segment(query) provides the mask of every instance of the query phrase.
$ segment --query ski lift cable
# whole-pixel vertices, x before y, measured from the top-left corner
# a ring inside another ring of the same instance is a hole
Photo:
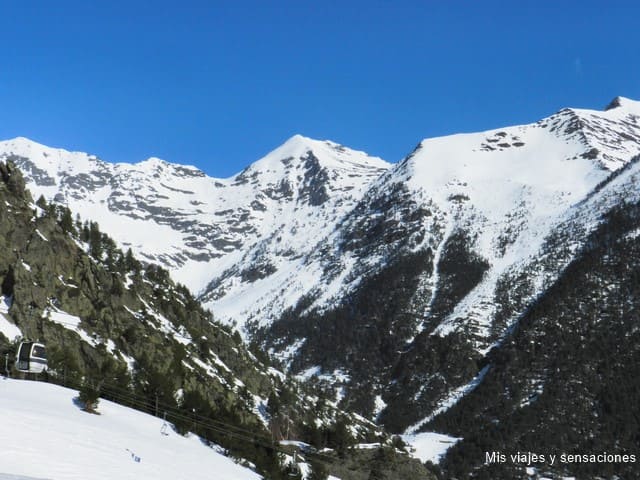
[[[78,326],[77,324],[58,320],[54,321],[51,320],[51,322],[76,327],[73,331],[77,332]],[[116,386],[113,384],[109,384],[101,380],[102,385],[109,385],[113,389],[117,389],[124,392],[131,393],[130,390],[124,389],[120,386]],[[159,403],[158,405],[163,407],[163,409],[167,409],[171,410],[180,411],[180,409],[176,407],[173,407],[167,404],[163,403]],[[207,417],[201,416],[199,417],[207,420]],[[150,406],[152,406],[149,399]]]
[[[149,398],[118,385],[107,381],[101,380],[91,377],[85,377],[89,380],[95,383],[101,383],[101,385],[107,387],[112,391],[122,392],[122,395],[131,400],[135,399],[137,403],[143,405],[150,410],[154,410],[155,405],[155,401]],[[253,431],[239,427],[199,414],[195,414],[196,417],[206,422],[213,422],[225,426],[227,426],[244,433],[255,434]],[[181,415],[185,412],[178,407],[167,404],[159,400],[158,405],[163,411],[167,411],[173,414]]]
[[[195,413],[190,416],[185,416],[184,411],[176,407],[163,403],[158,402],[158,406],[164,410],[169,412],[174,418],[191,422],[199,426],[205,427],[229,435],[236,436],[243,436],[242,439],[256,443],[260,443],[267,448],[274,448],[272,443],[265,443],[270,441],[269,436],[262,434],[257,434],[256,432]],[[115,385],[108,382],[101,381],[101,384],[108,387],[112,391],[107,393],[114,397],[119,397],[120,401],[131,403],[144,410],[149,411],[154,409],[155,402],[147,398],[134,393],[127,389]],[[76,331],[80,326],[76,323],[66,322],[62,320],[48,320],[51,322],[71,326],[75,329],[71,331]],[[323,455],[316,452],[315,455],[322,456],[331,459],[332,457]],[[257,442],[259,435],[265,442]],[[113,389],[122,392],[119,394],[114,393]],[[287,453],[277,448],[275,450],[285,453]],[[249,434],[250,438],[245,436]]]
[[[127,398],[131,400],[136,400],[137,403],[153,410],[155,406],[155,401],[126,389],[115,385],[105,381],[102,385],[106,385],[109,390],[114,391],[121,392],[119,395]],[[217,423],[224,426],[228,426],[243,433],[255,434],[253,431],[210,418],[200,414],[195,414],[192,416],[188,416],[190,421],[194,416],[204,422],[212,423]],[[157,403],[161,410],[168,412],[174,416],[184,415],[184,411],[178,407],[172,406],[160,401]]]
[[[213,428],[226,428],[235,430],[237,431],[232,433],[251,435],[253,437],[260,436],[266,440],[270,437],[263,434],[258,434],[254,431],[246,429],[221,421],[212,419],[199,414],[189,415],[185,415],[183,410],[163,404],[163,410],[168,411],[169,415],[177,419],[194,422],[198,425]],[[134,404],[143,409],[150,410],[154,408],[155,402],[128,391],[108,385],[109,390],[119,390],[120,393],[105,390],[105,393],[113,397],[117,397],[120,401],[127,402]]]
[[[237,432],[231,432],[222,428],[222,426],[212,425],[202,421],[194,419],[193,416],[185,415],[174,413],[169,413],[170,417],[169,420],[173,419],[184,420],[192,423],[197,426],[207,427],[220,433],[224,433],[228,435],[244,439],[250,441],[256,441],[256,438],[250,438]],[[142,401],[129,395],[115,394],[112,392],[106,392],[109,396],[118,400],[126,404],[132,405],[144,410],[151,408],[153,404],[147,401]],[[229,427],[234,427],[231,425],[226,425]],[[253,432],[252,435],[257,436]],[[248,434],[251,431],[247,431]]]
[[[210,423],[215,420],[199,415],[196,415],[200,418],[205,419],[205,421],[197,420],[192,416],[181,413],[169,413],[169,416],[179,420],[183,420],[192,423],[196,426],[200,427],[204,427],[228,437],[260,445],[266,448],[272,449],[281,453],[288,454],[289,452],[283,449],[276,444],[272,443],[267,436],[220,421],[215,421],[218,425]],[[117,398],[121,401],[136,405],[141,409],[150,408],[155,404],[145,399],[141,400],[136,394],[109,394]],[[333,457],[314,451],[313,455],[333,461]],[[235,432],[229,429],[241,430]]]
[[[138,404],[142,404],[150,410],[153,410],[155,406],[155,401],[141,394],[133,392],[126,388],[122,387],[122,385],[100,380],[103,386],[107,387],[112,391],[122,392],[121,395],[132,400],[136,400]],[[216,423],[226,427],[230,427],[241,432],[255,435],[254,431],[245,429],[196,413],[194,416],[204,422],[211,423]],[[163,411],[167,411],[174,415],[184,415],[184,410],[180,409],[180,407],[169,405],[159,400],[158,405]],[[95,382],[96,378],[88,378]],[[192,420],[193,417],[190,415],[188,420]]]
[[[162,407],[162,410],[167,412],[175,418],[193,421],[195,417],[198,424],[211,426],[211,423],[215,423],[225,427],[229,427],[242,433],[256,435],[255,431],[249,430],[198,414],[190,415],[184,415],[184,410],[164,404],[157,404]],[[106,395],[117,397],[121,400],[128,401],[149,410],[153,410],[155,406],[155,402],[147,398],[134,393],[130,391],[115,387],[111,384],[105,384],[110,391],[105,390]],[[268,438],[266,435],[264,438]]]
[[[194,424],[194,426],[207,428],[212,431],[228,437],[259,445],[285,454],[289,454],[289,452],[276,444],[270,442],[268,437],[249,431],[246,434],[230,431],[228,427],[235,428],[235,426],[221,422],[217,422],[223,425],[213,425],[209,422],[194,420],[190,415],[170,414],[174,419],[183,420]],[[329,461],[333,461],[334,457],[316,452],[313,455],[324,458]],[[171,421],[172,418],[166,419],[165,417],[164,421]],[[163,427],[167,424],[163,422]],[[149,406],[148,402],[146,405]]]
[[[199,426],[209,428],[215,431],[260,444],[268,448],[272,448],[283,453],[287,452],[274,447],[272,443],[268,443],[269,437],[263,434],[258,434],[253,431],[195,413],[191,416],[184,415],[184,411],[162,402],[158,402],[158,406],[175,418],[191,422]],[[155,402],[147,398],[116,385],[101,380],[100,383],[108,388],[112,392],[104,392],[114,397],[118,397],[121,401],[131,403],[144,410],[153,410]],[[77,329],[79,324],[58,320],[48,320],[53,323],[57,323],[72,326]],[[332,457],[315,452],[316,455],[331,459]],[[80,384],[68,380],[66,383],[75,383],[76,388],[80,388]],[[264,442],[258,441],[259,437],[265,440]],[[115,393],[114,390],[115,390],[121,393]]]

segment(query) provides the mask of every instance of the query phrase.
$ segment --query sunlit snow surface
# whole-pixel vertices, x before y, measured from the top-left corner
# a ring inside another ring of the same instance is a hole
[[[505,274],[526,269],[531,258],[538,256],[549,233],[566,220],[597,184],[640,154],[640,103],[619,97],[616,107],[605,111],[565,109],[535,123],[477,133],[453,135],[425,140],[403,161],[394,165],[328,141],[317,141],[297,135],[232,178],[213,179],[197,169],[168,163],[154,158],[134,165],[106,163],[91,155],[50,148],[22,138],[0,142],[0,159],[11,155],[26,159],[27,183],[35,195],[64,202],[74,211],[97,222],[125,248],[130,247],[142,258],[158,262],[171,270],[174,277],[197,293],[204,293],[203,300],[220,321],[268,325],[304,297],[314,298],[312,308],[329,308],[358,286],[358,280],[382,267],[386,257],[381,253],[340,251],[344,239],[356,225],[350,215],[357,206],[369,205],[361,213],[366,216],[383,215],[374,207],[399,185],[406,189],[415,206],[434,213],[414,228],[424,241],[413,246],[417,250],[431,248],[438,259],[449,236],[464,230],[474,242],[469,247],[490,265],[482,280],[433,332],[442,336],[461,326],[459,319],[466,319],[480,337],[487,336],[495,311],[494,297],[497,283]],[[432,295],[439,287],[439,277],[437,267],[423,283],[425,295]],[[547,280],[544,272],[531,272],[533,284],[539,287]],[[326,193],[326,201],[310,201],[310,191]]]
[[[77,391],[43,383],[0,378],[0,480],[22,480],[20,476],[52,480],[138,480],[143,479],[166,480],[192,480],[218,478],[226,480],[249,480],[262,478],[256,473],[238,465],[206,445],[196,436],[183,437],[169,429],[169,436],[161,435],[162,420],[101,399],[98,409],[101,415],[84,413],[74,402]]]
[[[446,435],[432,432],[418,433],[420,434],[404,435],[401,438],[415,450],[411,454],[423,462],[430,461],[437,464],[441,459],[449,448],[455,444],[460,439]]]
[[[13,341],[17,337],[22,337],[22,333],[20,329],[14,324],[7,319],[9,309],[11,305],[11,298],[3,295],[0,299],[0,331],[8,340]]]
[[[41,195],[65,204],[75,213],[99,223],[101,230],[108,232],[124,248],[130,247],[139,257],[159,263],[171,270],[175,278],[197,293],[216,276],[239,261],[248,248],[261,240],[278,235],[282,240],[282,249],[305,250],[309,243],[305,235],[319,236],[326,235],[334,220],[355,204],[368,184],[390,165],[382,160],[328,141],[319,141],[295,135],[282,145],[235,176],[226,179],[209,177],[195,167],[172,164],[154,157],[136,164],[105,162],[93,155],[48,147],[21,137],[0,142],[0,159],[12,156],[28,160],[24,170],[28,186],[37,198]],[[303,202],[299,195],[313,166],[303,161],[311,150],[319,162],[319,166],[327,171],[326,186],[330,200],[320,210],[309,205],[299,209]],[[292,234],[290,229],[296,227],[304,236]]]

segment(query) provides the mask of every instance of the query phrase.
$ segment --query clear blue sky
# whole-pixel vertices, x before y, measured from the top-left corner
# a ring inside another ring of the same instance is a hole
[[[23,135],[48,145],[91,152],[108,161],[136,162],[155,155],[172,162],[197,165],[212,176],[225,177],[237,172],[296,133],[320,139],[329,139],[397,162],[422,138],[535,121],[565,106],[602,109],[616,94],[640,99],[640,1],[548,1],[345,1],[194,1],[52,1],[0,0],[0,140]]]

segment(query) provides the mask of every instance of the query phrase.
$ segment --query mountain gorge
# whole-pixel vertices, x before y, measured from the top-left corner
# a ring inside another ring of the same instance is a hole
[[[532,451],[544,440],[550,451],[583,452],[600,449],[632,451],[639,442],[626,427],[616,444],[612,432],[636,413],[640,398],[635,378],[620,392],[624,371],[635,372],[637,344],[635,276],[640,145],[640,103],[618,97],[604,111],[564,109],[533,124],[424,140],[397,165],[333,143],[296,136],[230,179],[212,179],[197,169],[153,159],[134,165],[106,163],[90,155],[49,148],[22,138],[0,142],[0,158],[21,168],[31,192],[98,223],[120,247],[166,269],[199,297],[222,325],[237,325],[246,341],[277,358],[288,371],[303,380],[314,379],[329,388],[341,407],[365,415],[394,433],[438,430],[462,438],[442,464],[447,476],[515,479],[526,474],[523,465],[483,466],[485,451],[511,448]],[[605,475],[628,471],[624,467],[563,464],[547,471],[564,474]],[[581,399],[580,408],[572,413],[569,397]],[[530,430],[532,418],[551,418]],[[131,305],[132,311],[141,311],[144,305]]]

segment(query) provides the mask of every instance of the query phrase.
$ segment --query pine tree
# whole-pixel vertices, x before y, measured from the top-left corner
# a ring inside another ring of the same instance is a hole
[[[99,260],[102,259],[103,250],[102,239],[102,235],[99,229],[99,226],[97,222],[90,222],[89,227],[89,243],[90,253],[94,258]]]
[[[116,260],[118,251],[117,246],[114,240],[107,235],[103,234],[101,236],[102,248],[106,255],[106,259],[105,260],[107,268],[111,271],[116,270]]]
[[[384,472],[385,468],[387,468],[393,463],[394,457],[394,453],[392,449],[387,447],[380,447],[377,451],[374,458],[372,462],[372,466],[368,480],[384,480],[388,477]]]
[[[125,267],[127,271],[135,273],[139,273],[141,268],[140,261],[136,260],[132,252],[131,248],[128,248],[126,252],[124,261]]]
[[[44,196],[42,195],[40,195],[36,202],[36,205],[45,211],[48,209],[48,205]]]
[[[308,480],[328,480],[328,471],[326,466],[322,463],[318,461],[311,460],[310,463],[311,468],[311,472],[309,476],[308,475]]]
[[[90,222],[86,221],[82,224],[82,228],[80,229],[81,235],[80,237],[81,241],[85,242],[89,242],[90,236],[90,232],[89,223]]]
[[[340,417],[336,422],[330,434],[330,442],[334,447],[340,458],[345,458],[348,448],[353,445],[354,441],[348,429],[348,420],[344,417]]]
[[[64,233],[71,233],[72,235],[76,235],[76,232],[71,212],[68,207],[60,207],[60,226]]]
[[[272,391],[269,396],[267,404],[267,413],[272,417],[277,417],[280,413],[281,406],[279,398],[275,391]]]
[[[97,413],[97,407],[99,402],[100,392],[100,388],[93,382],[87,379],[85,379],[80,388],[78,397],[80,401],[83,405],[84,410],[90,413]]]

